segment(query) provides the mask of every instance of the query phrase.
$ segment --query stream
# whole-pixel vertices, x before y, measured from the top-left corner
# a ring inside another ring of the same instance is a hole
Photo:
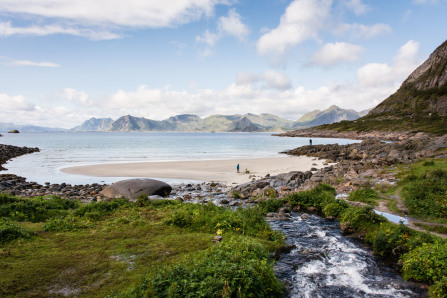
[[[294,213],[290,221],[269,220],[272,228],[281,231],[287,238],[287,243],[297,247],[286,254],[282,254],[275,266],[275,271],[278,278],[284,282],[289,292],[288,297],[407,297],[423,297],[425,293],[418,285],[403,280],[396,271],[381,262],[357,240],[342,235],[338,222],[312,215],[305,219],[301,218],[299,214]]]

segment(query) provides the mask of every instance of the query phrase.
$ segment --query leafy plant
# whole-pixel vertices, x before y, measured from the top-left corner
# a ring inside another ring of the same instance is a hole
[[[376,199],[377,200],[380,198],[376,191],[370,188],[367,188],[363,189],[359,189],[354,191],[349,194],[348,199],[348,200],[352,201],[356,201],[366,203],[370,205],[377,205]]]
[[[24,238],[29,238],[34,234],[31,230],[25,229],[10,221],[5,219],[0,219],[0,243],[5,243],[11,241],[15,239]]]

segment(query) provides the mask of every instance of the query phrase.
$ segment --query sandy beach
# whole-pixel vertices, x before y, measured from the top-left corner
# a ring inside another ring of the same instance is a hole
[[[70,167],[62,169],[62,172],[72,174],[99,177],[137,177],[160,178],[187,179],[203,181],[211,181],[222,182],[228,184],[241,184],[250,181],[253,174],[257,178],[264,177],[268,174],[275,175],[292,171],[309,171],[312,167],[319,168],[323,166],[323,161],[304,156],[280,156],[282,157],[243,159],[217,160],[155,162],[121,163]],[[241,172],[237,174],[236,167],[239,163]],[[250,170],[250,174],[245,173],[246,168]]]

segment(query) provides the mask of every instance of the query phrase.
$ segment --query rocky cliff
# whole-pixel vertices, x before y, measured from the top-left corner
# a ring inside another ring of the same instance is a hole
[[[386,131],[411,132],[415,133],[420,132],[426,132],[441,135],[447,133],[447,40],[437,48],[424,63],[411,73],[398,90],[373,109],[365,116],[353,121],[343,121],[329,125],[324,125],[317,128],[319,129],[340,132],[350,131],[355,132]]]

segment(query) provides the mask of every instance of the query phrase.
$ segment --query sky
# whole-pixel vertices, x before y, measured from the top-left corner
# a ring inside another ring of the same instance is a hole
[[[269,113],[295,121],[304,113],[317,109],[325,109],[332,105],[359,111],[372,108],[396,91],[408,75],[427,58],[447,37],[447,0],[162,0],[0,0],[0,122],[67,128],[73,127],[92,117],[116,119],[126,114],[158,120],[181,114],[193,114],[203,117],[219,114]]]

